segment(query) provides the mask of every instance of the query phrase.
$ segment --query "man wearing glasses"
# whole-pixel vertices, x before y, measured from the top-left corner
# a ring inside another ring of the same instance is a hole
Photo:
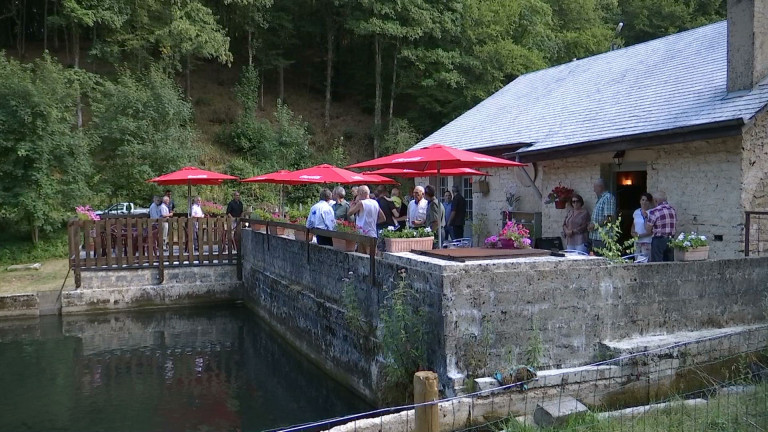
[[[588,226],[589,238],[592,244],[592,250],[600,249],[605,247],[604,243],[599,234],[599,228],[614,220],[616,215],[616,199],[611,193],[607,191],[604,180],[600,178],[593,184],[593,190],[598,198],[591,216],[591,220]]]

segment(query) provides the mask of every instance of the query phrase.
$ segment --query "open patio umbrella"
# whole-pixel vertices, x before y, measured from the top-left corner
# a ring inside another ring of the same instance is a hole
[[[416,177],[429,177],[437,175],[437,170],[420,171],[409,169],[387,168],[383,168],[378,170],[362,173],[368,175],[373,175],[392,176],[409,178]],[[470,168],[450,168],[441,170],[441,175],[448,176],[487,176],[491,174]]]
[[[189,212],[191,208],[191,185],[219,185],[225,180],[238,180],[238,177],[228,175],[212,171],[204,170],[196,167],[188,166],[179,170],[156,177],[146,182],[156,183],[160,185],[182,185],[186,184],[188,187],[188,204],[187,211]]]
[[[439,144],[434,144],[423,148],[386,156],[350,165],[346,168],[390,168],[411,169],[422,171],[435,170],[437,174],[438,186],[440,182],[441,169],[460,168],[503,167],[525,166],[525,164],[469,151],[454,148]],[[442,244],[442,233],[438,232],[438,244]]]
[[[328,183],[351,184],[397,184],[397,182],[391,179],[377,175],[365,175],[327,164],[323,164],[300,170],[294,171],[286,175],[286,180],[309,183]]]

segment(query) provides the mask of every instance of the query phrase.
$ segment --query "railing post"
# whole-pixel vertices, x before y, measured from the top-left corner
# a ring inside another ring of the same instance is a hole
[[[436,373],[431,371],[420,371],[415,374],[413,382],[414,390],[414,404],[419,404],[438,401],[438,378]],[[435,402],[434,404],[421,406],[415,408],[415,432],[439,432],[439,417],[438,406]]]
[[[745,211],[745,246],[744,244],[745,257],[749,257],[750,253],[750,222],[751,214],[748,210],[746,213]]]
[[[243,279],[242,251],[242,236],[241,226],[242,220],[239,218],[235,218],[236,223],[234,236],[232,240],[231,239],[232,243],[229,248],[230,258],[231,256],[232,250],[236,245],[237,249],[237,273],[238,281],[242,281]],[[228,226],[231,226],[229,221],[227,221]],[[229,262],[231,263],[231,259]]]

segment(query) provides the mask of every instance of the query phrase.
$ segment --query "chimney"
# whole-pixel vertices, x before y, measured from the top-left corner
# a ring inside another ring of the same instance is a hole
[[[727,63],[728,67],[727,82],[727,88],[728,92],[753,89],[768,73],[768,0],[727,0],[727,30],[728,34],[727,49]]]

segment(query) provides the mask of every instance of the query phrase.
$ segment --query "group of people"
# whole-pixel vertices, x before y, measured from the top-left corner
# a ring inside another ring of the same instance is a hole
[[[466,201],[459,191],[458,187],[453,186],[453,193],[445,191],[442,204],[437,198],[435,188],[429,184],[425,187],[417,186],[413,189],[411,201],[401,198],[399,188],[393,188],[390,192],[382,185],[378,185],[372,195],[368,186],[355,186],[350,190],[354,200],[350,202],[346,200],[346,193],[343,187],[339,186],[332,191],[325,189],[321,191],[319,201],[312,207],[306,224],[307,228],[319,228],[334,231],[337,220],[354,222],[361,234],[378,238],[378,231],[392,227],[396,229],[411,228],[429,228],[435,233],[442,229],[444,239],[462,238],[464,234],[464,224],[466,216]],[[332,245],[331,238],[318,235],[317,244]]]
[[[172,199],[170,190],[166,190],[164,195],[162,197],[158,196],[153,196],[153,201],[149,208],[149,217],[152,219],[166,219],[173,216],[175,208],[175,204]],[[169,226],[167,220],[162,222],[162,230],[163,246],[164,250],[168,251],[168,240],[167,242]]]
[[[640,207],[633,214],[632,236],[636,238],[636,261],[660,262],[673,260],[672,249],[668,244],[675,235],[677,218],[675,209],[669,205],[665,192],[658,192],[654,195],[643,193],[640,199]],[[598,230],[615,219],[617,210],[615,197],[608,191],[603,179],[599,179],[592,185],[597,201],[591,214],[584,206],[584,200],[578,193],[571,196],[571,208],[568,212],[564,221],[562,234],[565,240],[567,250],[575,250],[586,253],[605,248],[604,242]]]

